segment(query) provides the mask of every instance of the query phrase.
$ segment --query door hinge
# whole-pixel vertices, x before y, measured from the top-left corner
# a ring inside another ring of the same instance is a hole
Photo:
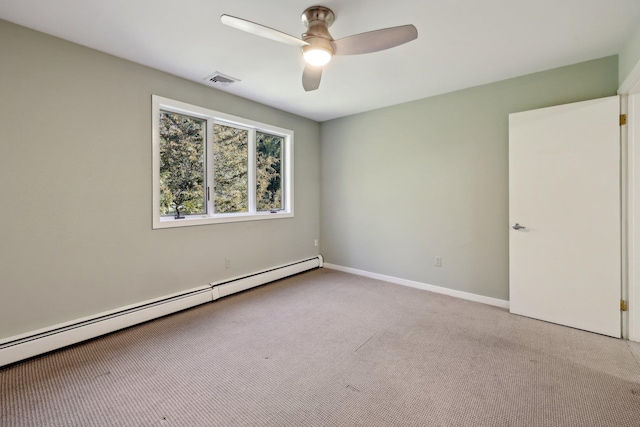
[[[620,114],[620,125],[626,125],[627,123],[627,118],[626,114],[622,114],[621,116]]]
[[[620,303],[620,310],[624,312],[627,311],[628,311],[628,306],[627,301],[623,300],[621,300]]]

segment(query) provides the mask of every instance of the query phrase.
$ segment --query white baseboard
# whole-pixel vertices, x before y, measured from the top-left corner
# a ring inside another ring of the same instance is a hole
[[[328,263],[324,263],[324,268],[326,268],[349,273],[374,279],[433,292],[471,301],[507,309],[509,308],[509,302],[507,301],[475,294],[428,284],[370,272]]]
[[[211,302],[219,298],[314,268],[321,267],[323,263],[322,256],[312,258],[220,282],[169,295],[63,323],[0,340],[0,367],[55,350],[157,318],[205,303]]]

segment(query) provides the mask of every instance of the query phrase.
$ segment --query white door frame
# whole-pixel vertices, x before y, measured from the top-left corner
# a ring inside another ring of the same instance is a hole
[[[628,301],[628,312],[623,312],[622,321],[623,338],[640,342],[640,60],[619,88],[618,93],[621,97],[621,112],[627,115],[627,125],[621,128],[622,154],[622,183],[623,204],[622,233],[623,251],[622,274],[622,298]],[[635,102],[628,102],[629,95],[634,95]]]

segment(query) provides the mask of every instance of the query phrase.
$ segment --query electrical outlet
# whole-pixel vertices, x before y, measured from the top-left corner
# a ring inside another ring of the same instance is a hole
[[[318,247],[318,239],[315,239],[314,242],[314,246],[317,247]]]
[[[442,265],[442,257],[438,255],[434,257],[434,265],[438,267],[441,267]]]
[[[231,262],[230,258],[226,258],[225,261],[225,268],[227,269],[231,268]]]

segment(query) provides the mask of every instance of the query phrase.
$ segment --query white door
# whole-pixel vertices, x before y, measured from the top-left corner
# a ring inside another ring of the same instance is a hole
[[[509,115],[509,124],[510,312],[517,314],[616,337],[621,335],[620,297],[621,291],[620,169],[619,97],[605,98]]]

